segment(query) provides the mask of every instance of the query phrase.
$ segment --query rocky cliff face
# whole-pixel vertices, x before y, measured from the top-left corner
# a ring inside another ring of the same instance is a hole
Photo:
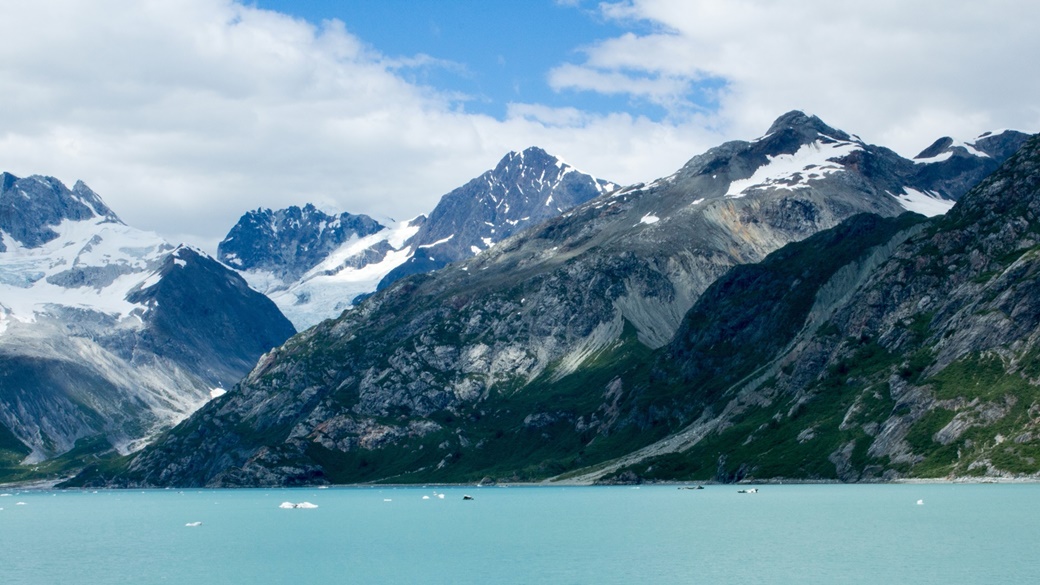
[[[4,173],[0,195],[0,351],[0,427],[21,446],[13,450],[35,462],[65,453],[81,440],[102,437],[100,449],[115,447],[124,453],[140,445],[143,440],[181,420],[207,400],[214,388],[229,387],[253,366],[260,355],[295,332],[270,301],[249,288],[241,278],[212,259],[190,248],[172,246],[155,235],[128,227],[82,182],[70,190],[54,178],[34,177],[20,179]]]
[[[645,445],[695,418],[695,401],[657,395],[653,387],[678,375],[668,367],[648,368],[676,334],[689,310],[713,281],[735,265],[756,262],[788,243],[799,241],[864,211],[893,218],[908,208],[934,212],[954,204],[913,181],[917,165],[796,111],[781,118],[757,141],[727,143],[693,159],[671,177],[605,194],[502,242],[473,259],[397,283],[336,320],[322,323],[266,356],[234,392],[208,406],[133,461],[122,481],[154,485],[264,485],[336,481],[461,479],[493,473],[508,477],[542,477]],[[884,229],[910,230],[911,220]]]

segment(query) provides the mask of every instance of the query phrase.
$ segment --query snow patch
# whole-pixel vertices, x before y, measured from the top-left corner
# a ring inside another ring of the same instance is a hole
[[[846,156],[860,149],[859,145],[849,142],[824,143],[819,140],[801,147],[795,154],[783,154],[775,156],[768,156],[769,162],[756,170],[750,178],[732,181],[725,196],[729,198],[737,198],[745,196],[752,189],[768,187],[791,190],[808,187],[810,182],[844,169],[842,165],[833,160]]]
[[[944,199],[936,193],[932,192],[925,193],[908,187],[904,187],[905,193],[898,195],[890,193],[900,204],[904,209],[918,213],[930,217],[943,215],[954,206],[955,201]]]
[[[658,222],[661,219],[651,213],[648,213],[641,218],[640,221],[641,224],[646,224],[650,225]]]
[[[928,164],[941,162],[945,161],[949,159],[953,156],[953,151],[947,150],[935,156],[931,157],[923,158],[917,158],[912,160],[916,164]]]
[[[418,249],[425,249],[430,248],[446,243],[454,238],[456,234],[452,234],[447,237],[429,244],[426,244],[417,246]]]

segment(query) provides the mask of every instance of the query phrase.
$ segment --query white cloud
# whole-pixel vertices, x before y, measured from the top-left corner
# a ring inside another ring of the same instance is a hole
[[[25,1],[0,3],[5,32],[0,41],[0,168],[18,174],[50,174],[68,182],[83,178],[130,224],[211,249],[244,211],[261,206],[279,207],[310,202],[329,208],[401,218],[431,210],[439,196],[493,166],[506,152],[537,144],[611,180],[627,182],[645,178],[645,173],[667,173],[691,155],[691,140],[676,129],[623,115],[581,116],[561,127],[540,117],[519,113],[500,120],[464,112],[465,97],[407,81],[403,71],[434,67],[465,74],[464,66],[423,55],[391,60],[350,33],[342,23],[332,20],[320,26],[226,0],[137,1],[133,0],[59,0]],[[654,156],[655,150],[674,148],[670,156]]]
[[[689,93],[693,80],[679,76],[663,76],[657,73],[649,75],[564,64],[552,70],[549,75],[549,85],[556,90],[576,89],[610,95],[625,94],[645,99],[657,105],[673,108],[678,106],[685,95]]]
[[[1040,43],[1031,28],[1040,18],[1040,3],[1007,0],[988,3],[907,2],[839,3],[821,0],[788,3],[745,0],[635,0],[602,5],[601,16],[634,24],[632,32],[581,49],[579,60],[547,72],[547,82],[559,90],[621,95],[660,106],[673,114],[660,121],[626,113],[603,114],[534,104],[511,104],[503,120],[465,112],[468,97],[423,85],[423,70],[439,69],[465,76],[465,66],[423,54],[391,60],[334,20],[318,26],[227,0],[16,0],[0,3],[0,168],[19,175],[50,174],[68,182],[83,178],[130,224],[211,248],[245,210],[311,202],[327,208],[403,218],[431,210],[439,196],[493,166],[505,152],[537,144],[589,172],[619,182],[647,181],[673,172],[690,157],[725,139],[758,137],[778,114],[795,107],[815,113],[831,124],[912,155],[941,134],[965,136],[998,126],[1040,130],[1038,63]],[[724,79],[717,113],[693,104],[703,79]]]
[[[1040,21],[1040,3],[1023,0],[965,2],[884,0],[853,3],[822,0],[779,2],[760,0],[631,0],[601,4],[601,14],[617,21],[650,23],[649,33],[630,33],[584,48],[584,63],[560,65],[551,75],[557,87],[603,92],[616,92],[631,84],[630,94],[678,109],[695,107],[679,79],[695,87],[701,79],[724,79],[727,87],[719,96],[719,122],[730,136],[754,136],[782,111],[804,108],[830,123],[912,156],[932,139],[947,134],[969,137],[991,128],[1016,127],[1029,131],[1040,130],[1040,110],[1034,98],[1040,93],[1040,63],[1031,57],[1040,53],[1040,36],[1035,34],[1035,23]],[[670,79],[672,85],[652,94],[645,86],[647,79]]]

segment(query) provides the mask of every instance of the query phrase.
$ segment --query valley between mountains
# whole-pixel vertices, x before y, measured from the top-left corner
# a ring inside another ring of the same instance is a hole
[[[884,481],[906,478],[1035,477],[1040,473],[1040,290],[1035,287],[1040,238],[1040,141],[1010,130],[962,142],[942,137],[911,161],[800,112],[789,112],[756,140],[729,142],[698,155],[669,177],[625,187],[582,173],[538,148],[509,154],[496,167],[447,195],[429,215],[397,222],[303,208],[250,211],[229,233],[213,259],[198,251],[158,242],[132,258],[89,255],[106,241],[83,227],[71,259],[47,243],[74,239],[71,226],[127,230],[103,204],[45,178],[5,178],[0,219],[3,288],[0,348],[0,381],[0,478],[30,478],[26,462],[43,462],[51,477],[79,472],[67,485],[123,486],[279,486],[374,482],[590,482],[803,480]],[[146,365],[165,376],[152,392],[181,407],[159,407],[149,393],[132,397],[141,411],[126,411],[126,390],[112,381]],[[13,301],[40,283],[99,296],[92,306]],[[33,180],[70,210],[82,198],[87,209],[11,221],[37,193],[26,188]],[[68,341],[95,345],[107,364],[60,346],[48,330],[83,331]],[[116,396],[113,408],[88,410],[96,395]],[[68,412],[87,421],[52,431]],[[106,374],[89,388],[78,369]],[[203,276],[178,281],[189,267]],[[60,386],[62,400],[43,401]],[[68,266],[91,266],[71,275]]]

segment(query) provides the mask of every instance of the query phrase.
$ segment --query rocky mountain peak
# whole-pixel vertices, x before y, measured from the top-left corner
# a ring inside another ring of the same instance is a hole
[[[511,152],[502,158],[494,168],[443,196],[420,229],[408,242],[414,251],[411,258],[388,275],[380,284],[380,289],[407,275],[434,270],[456,261],[471,257],[527,227],[541,223],[616,187],[613,183],[585,174],[538,147],[530,147],[520,152]]]
[[[776,134],[797,137],[802,144],[812,143],[821,135],[840,140],[852,140],[851,136],[826,124],[818,116],[806,114],[802,111],[794,110],[782,115],[775,120],[766,133],[766,137]]]
[[[561,160],[538,147],[533,146],[527,148],[520,152],[512,151],[503,157],[492,171],[488,171],[491,175],[502,177],[510,175],[522,174],[523,170],[542,170],[552,167],[562,168],[566,164]]]
[[[954,157],[966,158],[970,157],[981,158],[989,157],[1002,160],[1008,158],[1018,150],[1029,137],[1028,134],[1012,130],[1005,130],[997,132],[987,132],[977,137],[972,141],[957,141],[948,136],[940,138],[913,158],[917,161],[932,161],[939,162]]]
[[[954,142],[952,138],[948,136],[945,136],[938,139],[928,147],[914,157],[915,160],[924,159],[930,159],[938,156],[943,153],[948,151]]]
[[[0,177],[0,229],[22,245],[32,248],[40,246],[59,236],[53,228],[66,220],[83,221],[97,218],[106,221],[122,223],[113,211],[105,205],[101,198],[80,180],[71,191],[56,178],[35,175],[27,178],[20,178],[5,172]],[[0,241],[0,251],[7,250]]]
[[[921,191],[937,193],[950,200],[957,200],[982,179],[997,169],[1000,164],[1023,146],[1030,135],[1017,131],[986,132],[972,141],[960,141],[947,136],[938,139],[914,158],[914,167],[911,171],[911,183]]]
[[[1025,133],[1013,130],[1004,130],[997,132],[986,132],[976,138],[974,144],[975,148],[991,157],[1003,160],[1009,157],[1015,153],[1021,148],[1025,141],[1029,139],[1030,135]]]
[[[325,259],[330,253],[349,240],[362,238],[385,229],[380,223],[368,216],[346,213],[332,215],[318,209],[311,203],[303,207],[293,206],[275,211],[259,208],[244,215],[218,246],[218,258],[226,264],[240,270],[263,269],[285,279],[298,278]]]

